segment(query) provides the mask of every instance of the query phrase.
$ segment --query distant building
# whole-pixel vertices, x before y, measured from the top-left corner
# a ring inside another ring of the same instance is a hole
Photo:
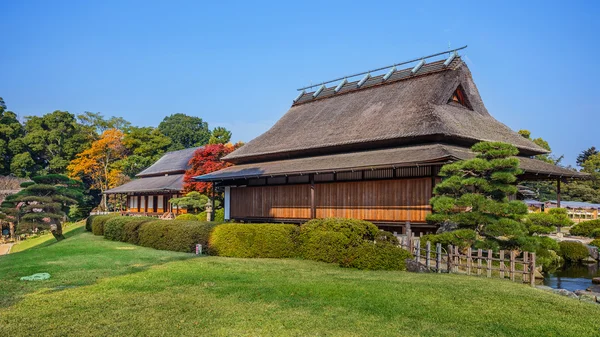
[[[173,208],[169,201],[173,198],[182,197],[184,181],[183,180],[185,171],[189,168],[189,162],[198,147],[165,153],[159,160],[149,167],[136,175],[137,179],[112,189],[105,191],[105,194],[117,194],[126,195],[127,199],[126,203],[127,207],[126,213],[137,215],[157,215],[161,216],[167,213],[171,213],[176,214],[185,213],[186,209]]]
[[[211,182],[225,191],[225,218],[248,222],[303,222],[313,218],[339,217],[369,220],[387,229],[403,231],[410,226],[413,232],[431,232],[436,228],[427,224],[426,217],[431,211],[430,200],[441,166],[452,161],[471,159],[476,155],[469,148],[479,141],[497,141],[512,144],[518,148],[520,164],[523,171],[520,180],[560,180],[583,177],[585,175],[531,158],[536,155],[548,152],[495,119],[488,113],[467,66],[456,53],[449,53],[449,57],[427,64],[424,59],[414,61],[415,65],[401,70],[394,67],[379,70],[383,74],[373,77],[369,71],[349,78],[303,90],[286,114],[269,130],[223,158],[236,165],[195,178],[199,181]]]

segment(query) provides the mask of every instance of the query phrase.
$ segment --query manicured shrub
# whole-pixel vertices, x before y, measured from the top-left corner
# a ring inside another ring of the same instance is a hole
[[[595,238],[600,238],[600,228],[595,228],[597,229],[592,230],[590,234],[590,237]]]
[[[211,253],[221,256],[247,258],[285,258],[297,256],[297,239],[299,227],[295,225],[275,224],[223,224],[215,227],[210,236],[209,244]]]
[[[98,236],[104,235],[104,224],[109,220],[115,217],[121,216],[118,214],[107,214],[105,215],[98,215],[94,216],[91,222],[92,233],[95,235],[100,235]]]
[[[593,231],[600,228],[600,219],[595,220],[585,221],[571,227],[570,232],[571,235],[590,237]]]
[[[476,235],[475,231],[467,229],[460,229],[454,231],[446,232],[438,234],[431,234],[425,235],[420,239],[422,243],[431,242],[432,246],[434,246],[440,242],[445,249],[449,245],[456,246],[462,248],[466,248],[470,247],[475,243],[476,239]]]
[[[217,222],[224,222],[224,209],[222,208],[215,210],[214,219],[214,221]],[[205,218],[206,220],[206,217]]]
[[[197,216],[193,214],[187,213],[183,214],[181,214],[176,217],[175,220],[198,220]]]
[[[169,221],[165,220],[156,220],[158,221],[147,222],[140,225],[138,232],[139,245],[157,249],[184,252],[194,252],[196,244],[202,244],[203,247],[208,247],[209,234],[216,224],[207,222],[176,220]]]
[[[86,231],[91,232],[92,232],[92,223],[93,219],[98,215],[91,215],[86,219],[86,223],[85,225]]]
[[[396,246],[388,244],[374,243],[365,241],[358,246],[349,248],[347,251],[346,256],[340,263],[341,267],[353,268],[371,270],[406,270],[406,259],[411,257],[411,255],[408,251]]]
[[[588,248],[584,245],[578,242],[572,241],[563,241],[559,243],[560,250],[560,254],[566,261],[573,262],[578,262],[588,257],[589,253]]]
[[[151,221],[155,221],[157,219],[150,217],[129,217],[124,216],[122,217],[116,217],[109,220],[104,224],[104,233],[105,239],[116,241],[129,242],[128,238],[130,237],[126,233],[125,228],[128,224],[130,229],[134,227],[136,232],[140,224]],[[131,243],[137,244],[137,232],[135,235],[135,239]]]
[[[203,211],[199,213],[196,216],[198,221],[207,221],[207,215],[206,211]]]
[[[365,240],[374,242],[379,232],[378,228],[373,224],[364,220],[336,218],[327,218],[325,219],[316,219],[309,221],[301,226],[299,239],[301,256],[307,259],[333,263],[340,263],[345,256],[348,248],[361,245]]]
[[[596,239],[591,242],[590,241],[590,245],[600,248],[600,238],[599,238],[597,239]]]

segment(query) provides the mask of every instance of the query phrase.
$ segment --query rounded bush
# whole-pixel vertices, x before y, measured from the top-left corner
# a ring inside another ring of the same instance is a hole
[[[157,219],[150,217],[116,217],[109,220],[104,224],[104,233],[105,239],[116,241],[128,242],[136,244],[137,242],[137,230],[141,224],[147,222],[151,221],[155,221]],[[130,240],[131,234],[132,229],[136,231],[135,235],[133,240]],[[128,227],[126,232],[126,226]]]
[[[348,248],[347,255],[340,263],[341,267],[362,269],[369,270],[406,270],[406,259],[410,258],[411,254],[406,250],[399,247],[388,244],[378,244],[364,241],[360,246]]]
[[[157,249],[184,252],[194,252],[196,244],[201,244],[204,248],[208,247],[209,234],[216,224],[207,222],[176,220],[158,220],[144,223],[139,226],[138,235],[139,245]]]
[[[207,219],[207,215],[206,211],[203,211],[199,213],[196,216],[197,220],[200,221],[205,221],[206,223]]]
[[[187,213],[183,214],[181,214],[176,217],[175,220],[198,220],[197,216],[193,214]]]
[[[379,229],[373,224],[364,220],[337,218],[327,218],[325,219],[314,219],[306,223],[301,226],[299,238],[301,255],[306,259],[334,263],[340,263],[345,256],[348,248],[360,245],[365,241],[374,241],[379,233]]]
[[[222,208],[215,210],[214,219],[214,221],[217,222],[224,222],[224,209]],[[205,218],[206,220],[206,217]]]
[[[597,228],[593,230],[590,233],[590,237],[595,238],[600,238],[600,228]]]
[[[600,248],[600,238],[599,238],[597,239],[596,239],[591,242],[590,241],[590,245]]]
[[[104,235],[104,226],[107,221],[115,217],[119,217],[121,215],[117,214],[108,214],[104,215],[95,215],[91,221],[92,234],[100,236]]]
[[[211,253],[221,256],[247,258],[285,258],[297,256],[297,237],[299,230],[298,226],[294,225],[276,224],[223,224],[215,227],[210,236],[209,245]]]
[[[597,229],[600,229],[600,219],[595,220],[585,221],[571,227],[570,232],[571,235],[580,236],[591,237],[592,232]]]
[[[578,242],[572,241],[563,241],[559,243],[560,250],[560,254],[566,261],[573,262],[578,262],[588,257],[589,253],[588,248],[584,245]]]

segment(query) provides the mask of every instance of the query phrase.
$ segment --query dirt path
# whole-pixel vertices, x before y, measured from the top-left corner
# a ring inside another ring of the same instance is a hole
[[[11,243],[9,244],[0,244],[0,256],[8,254],[13,244]]]

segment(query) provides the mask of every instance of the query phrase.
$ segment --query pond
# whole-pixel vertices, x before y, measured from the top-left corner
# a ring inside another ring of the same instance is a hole
[[[598,263],[592,264],[576,264],[566,265],[562,268],[552,273],[546,274],[544,280],[544,285],[557,289],[566,289],[570,291],[580,290],[584,290],[592,285],[592,278],[596,277],[600,277],[600,269]]]

